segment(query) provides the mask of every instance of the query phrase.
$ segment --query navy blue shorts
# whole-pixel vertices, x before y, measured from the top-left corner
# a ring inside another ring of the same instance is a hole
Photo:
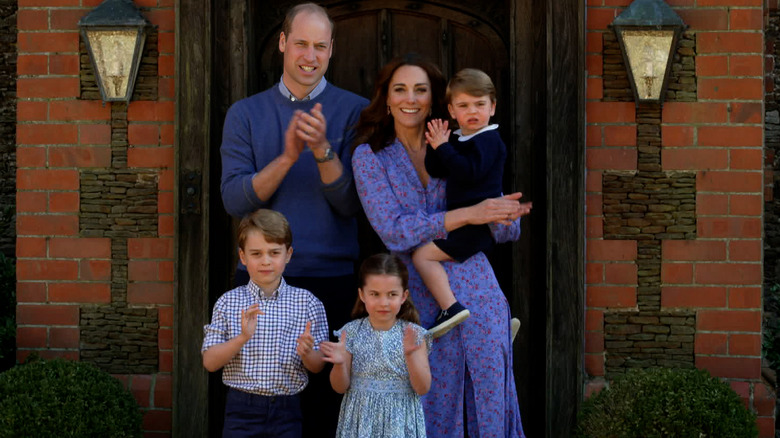
[[[492,249],[496,245],[488,224],[481,225],[469,225],[456,229],[449,233],[445,239],[437,239],[432,242],[451,258],[461,263],[479,252],[486,252]]]
[[[263,396],[244,392],[231,388],[227,392],[223,433],[223,438],[300,438],[302,434],[302,415],[299,395],[279,396]]]

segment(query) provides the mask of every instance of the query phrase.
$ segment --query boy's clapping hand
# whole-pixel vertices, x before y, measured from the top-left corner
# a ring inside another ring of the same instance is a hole
[[[247,340],[253,336],[255,332],[257,324],[257,315],[264,314],[259,308],[259,304],[255,303],[245,310],[241,310],[241,324],[242,330],[241,335],[245,337]]]
[[[310,353],[313,349],[314,345],[314,339],[311,333],[312,322],[308,321],[305,328],[304,332],[297,339],[297,344],[296,351],[299,356],[303,357]]]

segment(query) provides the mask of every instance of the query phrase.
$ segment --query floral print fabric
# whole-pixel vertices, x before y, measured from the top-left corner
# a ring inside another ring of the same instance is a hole
[[[471,317],[435,342],[429,357],[433,379],[431,391],[422,398],[428,437],[463,437],[465,427],[470,437],[524,437],[513,375],[508,303],[499,286],[485,254],[479,253],[462,263],[443,262],[455,297],[471,311]],[[420,313],[422,327],[429,327],[440,310],[411,263],[411,254],[415,248],[432,240],[447,236],[444,225],[445,203],[445,181],[431,177],[427,187],[423,186],[403,145],[397,141],[375,153],[365,143],[355,150],[352,160],[354,176],[358,193],[369,221],[389,250],[400,257],[409,268],[409,287],[412,299]],[[492,226],[497,242],[517,240],[520,233],[519,219],[511,226]],[[464,426],[464,405],[468,424]]]

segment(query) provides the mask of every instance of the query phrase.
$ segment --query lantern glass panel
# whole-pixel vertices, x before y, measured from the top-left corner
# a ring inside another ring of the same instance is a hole
[[[667,72],[667,65],[671,51],[674,34],[674,30],[635,30],[623,29],[622,34],[626,54],[633,76],[636,89],[639,99],[646,100],[660,100],[664,79]]]
[[[139,32],[136,28],[129,30],[87,30],[86,33],[93,55],[94,62],[107,99],[124,99],[127,93],[134,56],[136,41]]]

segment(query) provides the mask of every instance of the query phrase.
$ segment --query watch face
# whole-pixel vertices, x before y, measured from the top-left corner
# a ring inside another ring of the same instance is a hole
[[[315,157],[315,161],[319,163],[323,163],[331,160],[336,157],[332,149],[333,148],[327,148],[325,152],[325,155],[321,158],[319,158]]]

